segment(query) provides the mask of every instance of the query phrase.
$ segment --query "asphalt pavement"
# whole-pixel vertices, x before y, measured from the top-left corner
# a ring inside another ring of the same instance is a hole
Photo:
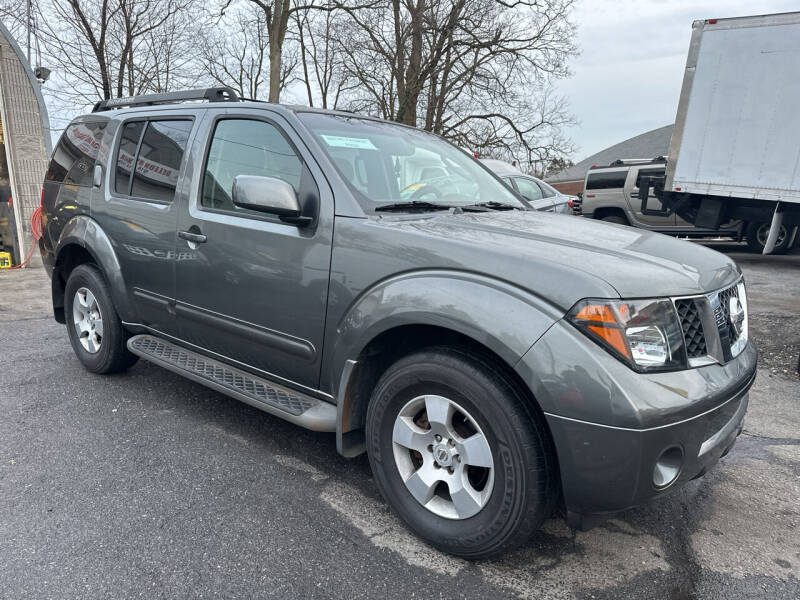
[[[121,376],[95,376],[84,371],[71,351],[65,328],[50,317],[49,282],[41,269],[0,273],[0,599],[134,598],[578,598],[641,599],[652,598],[799,599],[800,593],[800,377],[796,372],[800,343],[800,256],[766,257],[744,253],[739,245],[716,244],[741,264],[748,284],[752,335],[761,349],[762,359],[744,430],[732,452],[710,473],[675,493],[628,512],[589,532],[575,532],[555,517],[524,548],[495,561],[470,563],[435,551],[408,533],[378,495],[365,456],[351,461],[337,455],[333,435],[308,432],[141,360]]]

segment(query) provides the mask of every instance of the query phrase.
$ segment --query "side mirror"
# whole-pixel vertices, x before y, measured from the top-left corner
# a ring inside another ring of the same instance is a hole
[[[302,210],[294,188],[288,183],[278,178],[262,176],[240,175],[234,178],[232,193],[232,202],[238,207],[276,215],[283,221],[300,226],[308,225],[313,221],[312,217],[302,215]]]

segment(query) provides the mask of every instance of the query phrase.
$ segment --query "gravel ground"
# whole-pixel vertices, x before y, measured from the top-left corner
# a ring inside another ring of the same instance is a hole
[[[307,432],[142,361],[124,375],[104,377],[87,374],[73,356],[64,328],[50,318],[49,283],[40,269],[0,275],[0,598],[436,598],[653,598],[800,599],[800,379],[795,372],[800,346],[800,256],[764,257],[742,253],[737,245],[717,244],[741,264],[748,282],[752,335],[762,350],[762,361],[744,431],[732,453],[710,473],[679,491],[622,515],[589,532],[571,531],[561,519],[551,519],[526,547],[497,561],[471,563],[436,552],[410,535],[377,495],[365,457],[347,461],[336,454],[333,435]],[[25,308],[11,309],[9,298]]]

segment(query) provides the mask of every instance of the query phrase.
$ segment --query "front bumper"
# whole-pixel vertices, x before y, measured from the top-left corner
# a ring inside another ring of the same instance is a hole
[[[730,450],[742,428],[748,404],[748,392],[756,376],[757,352],[752,343],[737,357],[724,365],[717,364],[678,372],[645,374],[636,373],[609,355],[567,324],[555,325],[523,358],[516,369],[528,381],[545,414],[557,452],[564,499],[570,524],[584,530],[598,520],[680,487],[684,483],[705,473]],[[679,474],[667,485],[658,488],[654,482],[654,468],[662,453],[671,448],[678,448],[681,456]]]
[[[746,389],[715,410],[677,424],[645,430],[619,429],[566,419],[551,415],[547,417],[554,439],[560,440],[558,455],[563,476],[564,494],[569,524],[579,529],[587,529],[597,521],[680,487],[683,483],[703,475],[723,456],[729,452],[742,429],[748,402],[748,393]],[[657,488],[654,483],[654,468],[661,453],[675,446],[681,450],[683,456],[678,477],[664,488]]]

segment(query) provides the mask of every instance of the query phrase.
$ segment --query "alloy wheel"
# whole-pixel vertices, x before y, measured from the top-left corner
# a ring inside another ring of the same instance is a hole
[[[76,291],[73,300],[73,322],[79,340],[84,349],[91,354],[97,353],[100,349],[103,336],[103,321],[100,308],[94,295],[89,289],[82,287]]]
[[[419,503],[435,514],[448,519],[464,519],[474,516],[486,506],[490,498],[494,482],[494,462],[489,442],[475,419],[462,407],[448,398],[436,395],[423,395],[410,400],[401,410],[395,420],[392,438],[395,463],[406,488]]]

